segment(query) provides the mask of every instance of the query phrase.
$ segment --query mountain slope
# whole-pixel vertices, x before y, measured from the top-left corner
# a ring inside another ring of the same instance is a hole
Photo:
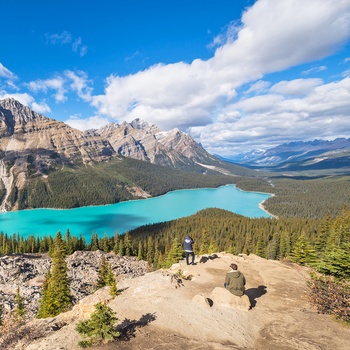
[[[5,99],[0,102],[0,149],[5,159],[9,159],[14,154],[18,154],[22,155],[29,154],[39,162],[39,159],[50,164],[49,157],[58,157],[64,163],[69,160],[73,162],[77,160],[87,163],[93,161],[101,161],[112,154],[113,150],[108,141],[102,139],[97,137],[92,137],[72,128],[67,125],[34,112],[14,99]]]
[[[197,174],[216,175],[241,175],[252,172],[242,167],[223,162],[208,153],[187,134],[176,129],[163,133],[158,127],[137,119],[130,123],[110,124],[101,129],[82,132],[63,123],[34,112],[13,99],[0,100],[0,211],[41,207],[60,207],[67,208],[85,205],[108,204],[140,197],[161,194],[173,189],[196,187],[200,184],[207,186],[211,183],[224,184],[223,180],[212,182],[209,178],[204,181],[194,175],[189,181],[189,175],[167,174],[175,169]],[[158,168],[149,168],[158,165],[163,166],[163,172],[168,182],[164,184]],[[146,182],[141,178],[147,178],[147,174],[157,174]],[[131,158],[149,165],[126,161]],[[130,168],[120,166],[124,161]],[[232,179],[226,179],[226,183],[232,183]],[[139,173],[138,168],[143,168],[143,173]],[[138,173],[137,180],[132,174]],[[163,189],[155,190],[158,186]],[[103,166],[110,163],[110,167]],[[179,181],[180,176],[184,179]]]
[[[80,338],[74,328],[79,320],[88,318],[97,302],[105,302],[116,312],[118,319],[117,324],[122,337],[112,343],[95,347],[96,350],[130,349],[206,349],[210,350],[229,349],[263,350],[267,349],[300,350],[332,349],[343,350],[348,349],[348,340],[350,336],[350,329],[334,321],[331,317],[319,314],[309,303],[306,296],[308,270],[304,267],[272,260],[266,260],[253,255],[233,255],[219,252],[216,258],[200,264],[197,256],[197,265],[187,267],[183,260],[168,270],[159,270],[139,277],[119,279],[118,284],[121,294],[114,299],[109,296],[108,288],[101,289],[92,295],[80,301],[73,310],[53,318],[32,321],[26,324],[26,331],[18,341],[15,350],[57,349],[57,343],[62,350],[77,350]],[[223,287],[215,297],[213,290],[222,287],[226,272],[232,262],[236,263],[247,279],[246,292],[253,307],[248,311],[225,302]],[[187,280],[180,280],[175,275],[180,269],[184,276],[192,276]],[[204,298],[209,298],[212,303],[206,303]]]
[[[162,132],[158,127],[136,118],[132,123],[124,122],[120,124],[111,123],[95,132],[103,138],[109,140],[115,151],[119,154],[136,159],[148,161],[152,163],[179,169],[185,169],[198,168],[197,162],[218,162],[217,158],[208,153],[187,134],[177,129],[170,130],[169,132]]]
[[[264,168],[275,171],[284,170],[292,171],[315,170],[338,169],[350,170],[350,139],[339,138],[332,141],[316,140],[308,142],[292,142],[287,144],[283,144],[273,148],[265,150],[254,150],[250,152],[231,157],[230,160],[222,158],[222,159],[253,168]]]

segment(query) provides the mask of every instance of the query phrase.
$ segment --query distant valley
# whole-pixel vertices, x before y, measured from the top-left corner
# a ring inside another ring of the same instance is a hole
[[[287,144],[283,144],[273,148],[265,150],[254,150],[250,152],[230,157],[220,159],[256,169],[266,169],[279,172],[292,171],[296,172],[303,171],[312,171],[333,170],[342,173],[350,172],[350,139],[341,138],[331,141],[317,140],[306,142],[292,142]]]

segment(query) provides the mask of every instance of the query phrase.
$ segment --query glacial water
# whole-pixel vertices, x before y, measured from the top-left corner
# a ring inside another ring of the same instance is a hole
[[[102,237],[105,233],[111,237],[117,232],[121,234],[143,225],[167,221],[191,215],[205,208],[220,208],[249,217],[269,217],[271,216],[260,208],[259,204],[271,196],[263,193],[241,191],[233,185],[228,185],[213,189],[203,189],[177,190],[158,197],[139,200],[135,200],[109,205],[84,207],[72,209],[42,209],[24,210],[12,212],[0,213],[0,231],[11,235],[17,232],[24,237],[32,234],[36,236],[54,236],[59,230],[63,235],[69,228],[71,235],[79,236],[81,233],[89,242],[92,231]]]

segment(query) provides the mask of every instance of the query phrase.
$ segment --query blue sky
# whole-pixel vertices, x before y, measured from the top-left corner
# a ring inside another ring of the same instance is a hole
[[[111,121],[118,123],[139,118],[157,125],[164,131],[177,128],[189,133],[211,153],[227,156],[259,148],[265,149],[287,142],[301,140],[350,138],[350,0],[218,0],[214,1],[192,0],[130,0],[120,1],[14,0],[1,4],[0,39],[0,99],[13,97],[38,112],[82,130],[98,128]]]

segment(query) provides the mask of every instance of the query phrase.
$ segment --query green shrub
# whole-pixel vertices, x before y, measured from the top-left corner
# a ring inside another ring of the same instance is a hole
[[[81,334],[85,339],[78,343],[81,347],[85,347],[93,345],[100,343],[98,342],[106,343],[117,338],[120,334],[115,328],[115,324],[117,320],[116,314],[111,308],[104,304],[100,302],[95,305],[95,311],[88,320],[79,322],[76,327],[76,331]]]

